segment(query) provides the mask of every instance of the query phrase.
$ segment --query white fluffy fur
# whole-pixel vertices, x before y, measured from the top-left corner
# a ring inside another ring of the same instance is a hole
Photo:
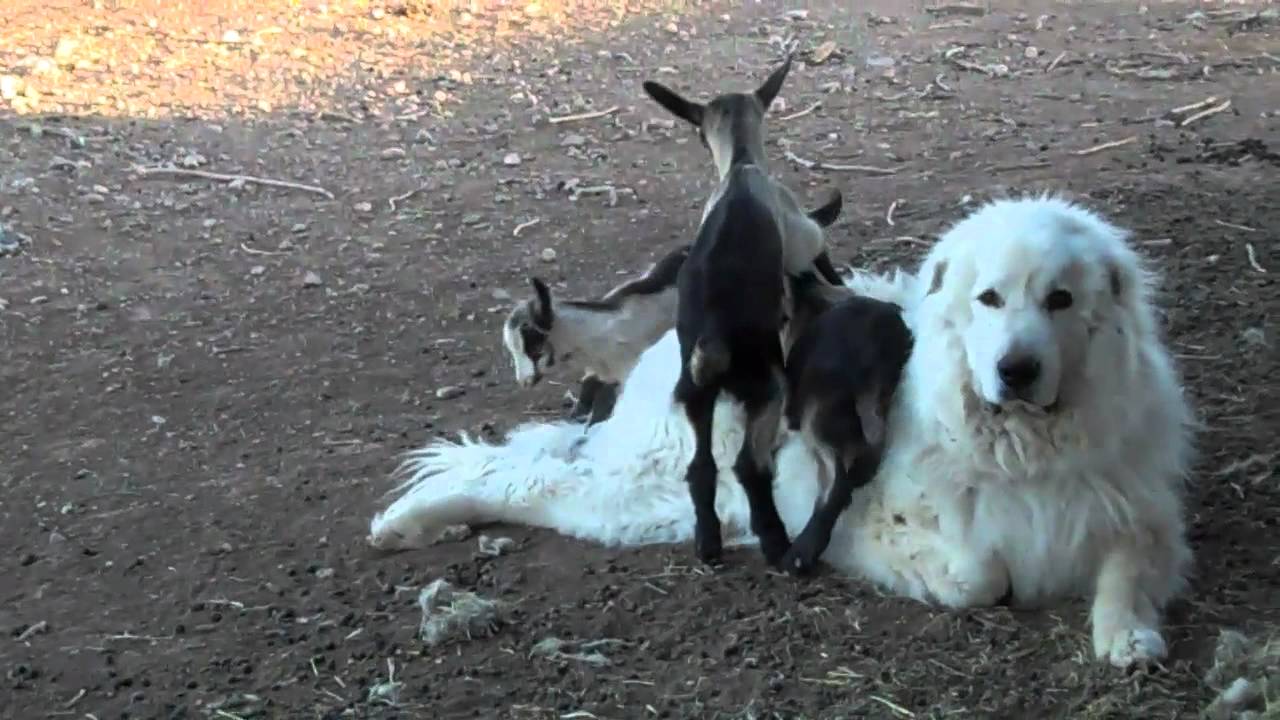
[[[1126,241],[1128,234],[1086,209],[1051,196],[998,201],[984,206],[945,233],[916,273],[883,277],[855,274],[847,283],[862,293],[903,305],[917,340],[890,418],[888,450],[876,482],[861,490],[837,525],[824,559],[841,572],[871,580],[893,593],[953,607],[990,605],[1012,587],[1016,603],[1028,606],[1091,593],[1093,640],[1097,656],[1121,667],[1165,655],[1158,614],[1184,584],[1191,557],[1184,533],[1182,485],[1191,454],[1190,413],[1153,315],[1150,279]],[[583,433],[581,424],[554,423],[519,426],[503,445],[437,442],[412,454],[403,469],[409,474],[402,496],[373,520],[370,542],[384,548],[419,547],[444,524],[505,521],[550,528],[568,535],[607,544],[637,545],[691,540],[694,514],[682,476],[693,449],[692,431],[670,398],[679,370],[678,345],[672,331],[646,351],[625,384],[611,419]],[[976,339],[999,345],[1035,324],[1038,351],[1055,363],[1061,408],[1051,413],[1034,404],[1014,401],[995,414],[985,393],[993,355],[974,347]],[[717,408],[715,454],[721,470],[717,507],[728,538],[751,543],[746,500],[730,469],[742,437],[742,412],[723,398]],[[790,533],[797,534],[809,517],[820,485],[817,465],[798,437],[785,438],[778,455],[777,504]],[[993,323],[975,310],[974,298],[993,283],[1011,291],[1006,311],[1020,319]],[[1053,288],[1068,288],[1076,299],[1065,317],[1039,318],[1033,300]]]

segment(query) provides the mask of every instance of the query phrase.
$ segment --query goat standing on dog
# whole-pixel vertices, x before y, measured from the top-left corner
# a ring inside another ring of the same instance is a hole
[[[854,491],[872,481],[881,465],[889,407],[915,342],[898,305],[852,294],[843,286],[825,286],[811,272],[791,280],[795,310],[788,330],[786,420],[790,431],[801,433],[806,445],[833,474],[827,492],[781,562],[785,570],[797,575],[809,573],[826,548],[839,515],[850,505]]]
[[[585,371],[570,419],[585,420],[588,427],[610,418],[619,388],[643,351],[675,325],[677,297],[676,278],[691,246],[685,245],[667,254],[640,276],[616,286],[598,301],[555,301],[547,284],[537,277],[530,277],[535,296],[514,306],[503,326],[503,342],[511,357],[518,383],[529,388],[540,380],[542,368],[554,365],[558,354],[578,356],[584,360]],[[843,207],[840,192],[834,192],[825,203],[807,213],[809,218],[823,228],[833,225]]]
[[[722,555],[721,527],[714,505],[718,470],[712,452],[713,418],[717,398],[723,390],[741,402],[747,415],[747,432],[733,467],[750,505],[751,527],[769,564],[779,563],[791,545],[773,498],[773,455],[781,418],[785,378],[781,332],[786,312],[785,276],[810,270],[826,250],[822,228],[800,211],[793,195],[768,175],[764,147],[765,113],[780,89],[792,63],[791,56],[752,93],[723,93],[705,104],[690,101],[655,81],[644,82],[645,91],[668,111],[698,128],[700,141],[709,149],[720,182],[705,206],[698,234],[679,276],[676,330],[681,352],[681,373],[673,394],[695,432],[695,452],[685,472],[696,517],[695,549],[702,562],[715,563]]]

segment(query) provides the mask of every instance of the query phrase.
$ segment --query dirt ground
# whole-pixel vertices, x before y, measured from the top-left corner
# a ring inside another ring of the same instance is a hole
[[[1221,628],[1264,637],[1280,622],[1276,360],[1280,137],[1280,18],[1264,4],[989,2],[979,12],[926,10],[920,3],[551,2],[434,7],[424,2],[7,0],[0,12],[0,484],[0,716],[8,718],[866,718],[1193,717],[1216,693],[1204,679]],[[490,558],[469,538],[413,553],[378,555],[363,542],[401,452],[462,430],[496,439],[515,423],[563,414],[569,371],[529,392],[516,387],[500,345],[501,314],[534,272],[574,295],[595,295],[689,237],[712,179],[701,147],[639,90],[650,76],[694,93],[754,85],[795,38],[801,50],[769,128],[799,158],[872,169],[806,169],[770,145],[776,171],[812,204],[833,184],[846,194],[845,214],[831,232],[836,261],[880,269],[911,262],[976,200],[1009,190],[1064,189],[1125,223],[1163,276],[1164,321],[1204,427],[1189,509],[1198,564],[1192,592],[1168,616],[1172,656],[1164,667],[1128,675],[1092,662],[1083,602],[1039,611],[940,611],[828,575],[803,583],[767,571],[755,552],[737,551],[722,574],[697,571],[685,545],[618,552],[518,528],[484,529],[516,540],[512,553]],[[511,605],[492,631],[434,648],[418,640],[417,589],[439,577]],[[303,190],[142,171],[165,166],[314,185]],[[597,643],[594,661],[530,654],[545,637]],[[555,123],[549,119],[591,111],[601,116]]]

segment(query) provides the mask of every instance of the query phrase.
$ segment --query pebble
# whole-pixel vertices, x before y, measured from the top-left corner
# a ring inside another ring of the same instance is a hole
[[[457,398],[461,396],[465,393],[464,389],[458,386],[445,386],[435,390],[435,398],[442,400],[448,400]]]
[[[552,248],[546,248],[540,252],[540,259],[544,262],[554,262],[557,257],[557,252]]]
[[[476,213],[468,213],[463,216],[462,221],[463,225],[467,225],[470,226],[479,224],[483,219],[481,215]]]
[[[241,35],[235,30],[227,30],[222,37],[222,42],[227,43],[237,43],[241,41]]]
[[[21,90],[21,81],[18,77],[11,75],[0,75],[0,98],[7,100],[13,100],[18,96]]]
[[[503,164],[509,166],[517,166],[521,164],[522,160],[519,154],[515,153],[509,153],[503,157]]]
[[[259,276],[263,275],[266,271],[266,267],[262,265],[254,265],[250,270],[250,275],[255,276]]]
[[[390,147],[383,150],[380,155],[381,159],[388,160],[402,159],[406,157],[406,152],[403,148],[397,147]]]
[[[295,223],[291,228],[291,232],[295,234],[302,234],[307,232],[308,228],[307,224],[303,223]]]
[[[373,208],[372,204],[367,201],[362,201],[354,204],[353,209],[358,212],[365,213],[371,212]]]
[[[1025,58],[1030,60],[1034,60],[1038,58],[1040,54],[1039,49],[1033,46],[1029,46],[1024,49],[1024,54]]]
[[[304,276],[302,281],[303,287],[317,287],[322,285],[323,281],[320,275],[313,271],[307,271]]]
[[[560,145],[564,147],[579,147],[585,145],[586,141],[585,137],[576,133],[572,133],[565,136],[561,141]]]
[[[106,198],[101,194],[94,192],[90,192],[82,196],[82,199],[87,202],[96,204],[104,202]]]

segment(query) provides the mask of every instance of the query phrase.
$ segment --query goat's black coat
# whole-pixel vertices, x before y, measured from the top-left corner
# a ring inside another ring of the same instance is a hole
[[[781,562],[792,573],[808,573],[827,547],[836,519],[849,506],[854,491],[874,480],[885,447],[888,410],[915,342],[898,305],[856,295],[832,304],[813,293],[814,284],[820,282],[811,272],[791,280],[795,303],[811,321],[800,331],[788,354],[786,368],[787,383],[786,418],[790,431],[811,432],[810,441],[826,447],[835,461],[833,485]]]
[[[696,450],[686,473],[696,514],[695,546],[701,560],[717,561],[722,551],[719,520],[714,505],[718,470],[712,452],[712,424],[716,399],[723,389],[743,403],[749,425],[734,468],[751,508],[751,526],[769,563],[778,563],[790,544],[772,495],[771,452],[778,416],[772,416],[773,428],[756,428],[771,422],[767,410],[781,401],[783,354],[779,332],[783,317],[783,232],[769,207],[758,198],[771,191],[763,169],[751,164],[736,164],[729,170],[725,192],[705,218],[689,256],[679,274],[677,326],[682,365],[674,396],[683,406],[696,435]],[[760,430],[767,432],[769,447],[757,447]]]

